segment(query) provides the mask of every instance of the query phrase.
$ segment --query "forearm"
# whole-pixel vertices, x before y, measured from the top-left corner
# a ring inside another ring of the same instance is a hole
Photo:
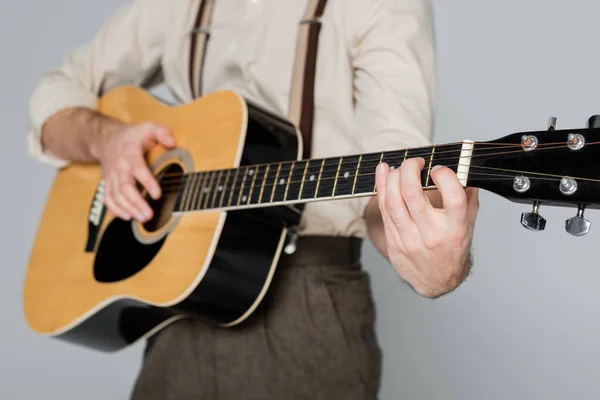
[[[57,157],[74,162],[91,163],[98,161],[98,144],[101,138],[110,132],[123,127],[123,123],[111,118],[104,116],[93,110],[85,108],[70,108],[60,111],[50,117],[43,127],[41,139],[43,147]]]

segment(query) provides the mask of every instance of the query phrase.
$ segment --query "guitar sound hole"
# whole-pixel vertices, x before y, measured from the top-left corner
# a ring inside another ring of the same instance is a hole
[[[152,199],[149,194],[146,194],[145,199],[153,211],[153,218],[143,224],[144,228],[149,232],[156,232],[166,225],[170,221],[175,205],[177,198],[178,189],[181,188],[184,182],[182,176],[183,170],[179,164],[170,164],[159,172],[156,176],[156,178],[161,188],[162,193],[160,198],[156,200]]]

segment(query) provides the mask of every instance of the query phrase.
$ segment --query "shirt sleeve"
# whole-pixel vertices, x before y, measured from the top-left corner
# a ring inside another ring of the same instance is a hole
[[[435,47],[432,10],[429,0],[379,0],[375,1],[364,1],[363,9],[359,11],[359,15],[352,60],[354,70],[355,116],[354,124],[357,141],[362,151],[366,153],[400,149],[430,145],[433,132],[436,82],[435,77]],[[360,210],[363,211],[370,198],[361,198]]]
[[[133,0],[122,7],[103,24],[92,41],[77,48],[65,58],[60,66],[45,73],[40,80],[29,101],[29,129],[27,133],[27,142],[29,154],[38,160],[57,167],[67,166],[69,162],[57,157],[43,147],[40,140],[42,127],[51,116],[64,109],[75,107],[96,109],[98,98],[103,92],[120,84],[144,85],[159,74],[166,30],[169,22],[170,2],[162,0]]]

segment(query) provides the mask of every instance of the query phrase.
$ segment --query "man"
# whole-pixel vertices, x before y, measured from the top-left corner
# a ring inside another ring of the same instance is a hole
[[[381,358],[374,330],[374,316],[368,277],[360,268],[355,239],[369,238],[405,281],[419,294],[433,299],[453,290],[468,276],[470,247],[478,206],[477,191],[464,189],[451,169],[439,167],[430,176],[440,191],[423,193],[420,180],[424,159],[411,159],[393,171],[384,163],[377,168],[377,197],[306,204],[296,254],[283,257],[270,292],[253,319],[234,329],[217,329],[194,320],[177,321],[154,337],[131,396],[135,399],[375,399],[379,388]],[[263,0],[216,0],[211,34],[202,71],[189,71],[189,49],[200,0],[133,0],[108,20],[91,43],[72,52],[61,67],[45,75],[31,98],[29,148],[34,157],[61,168],[73,162],[100,162],[106,183],[105,204],[120,218],[147,220],[152,212],[135,188],[137,180],[155,197],[161,196],[156,182],[143,162],[143,155],[152,145],[176,146],[168,128],[151,124],[129,125],[101,116],[95,110],[97,97],[120,84],[147,86],[164,81],[179,102],[191,101],[190,76],[202,73],[203,94],[228,88],[284,117],[287,112],[298,25],[305,12],[305,1]],[[322,20],[316,76],[312,158],[428,145],[432,129],[435,89],[434,45],[431,9],[425,0],[329,0]]]

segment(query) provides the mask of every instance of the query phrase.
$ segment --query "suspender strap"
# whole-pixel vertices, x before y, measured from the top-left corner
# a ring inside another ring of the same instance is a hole
[[[207,42],[210,36],[210,30],[212,19],[212,12],[214,0],[202,0],[199,9],[192,33],[190,53],[189,80],[191,87],[192,98],[200,97],[202,92],[202,74],[207,45]]]
[[[303,138],[303,158],[307,159],[311,156],[314,106],[314,89],[318,41],[321,25],[321,17],[325,8],[326,0],[308,0],[304,18],[300,23],[296,49],[295,61],[290,94],[290,103],[288,116],[289,120],[299,128]]]

